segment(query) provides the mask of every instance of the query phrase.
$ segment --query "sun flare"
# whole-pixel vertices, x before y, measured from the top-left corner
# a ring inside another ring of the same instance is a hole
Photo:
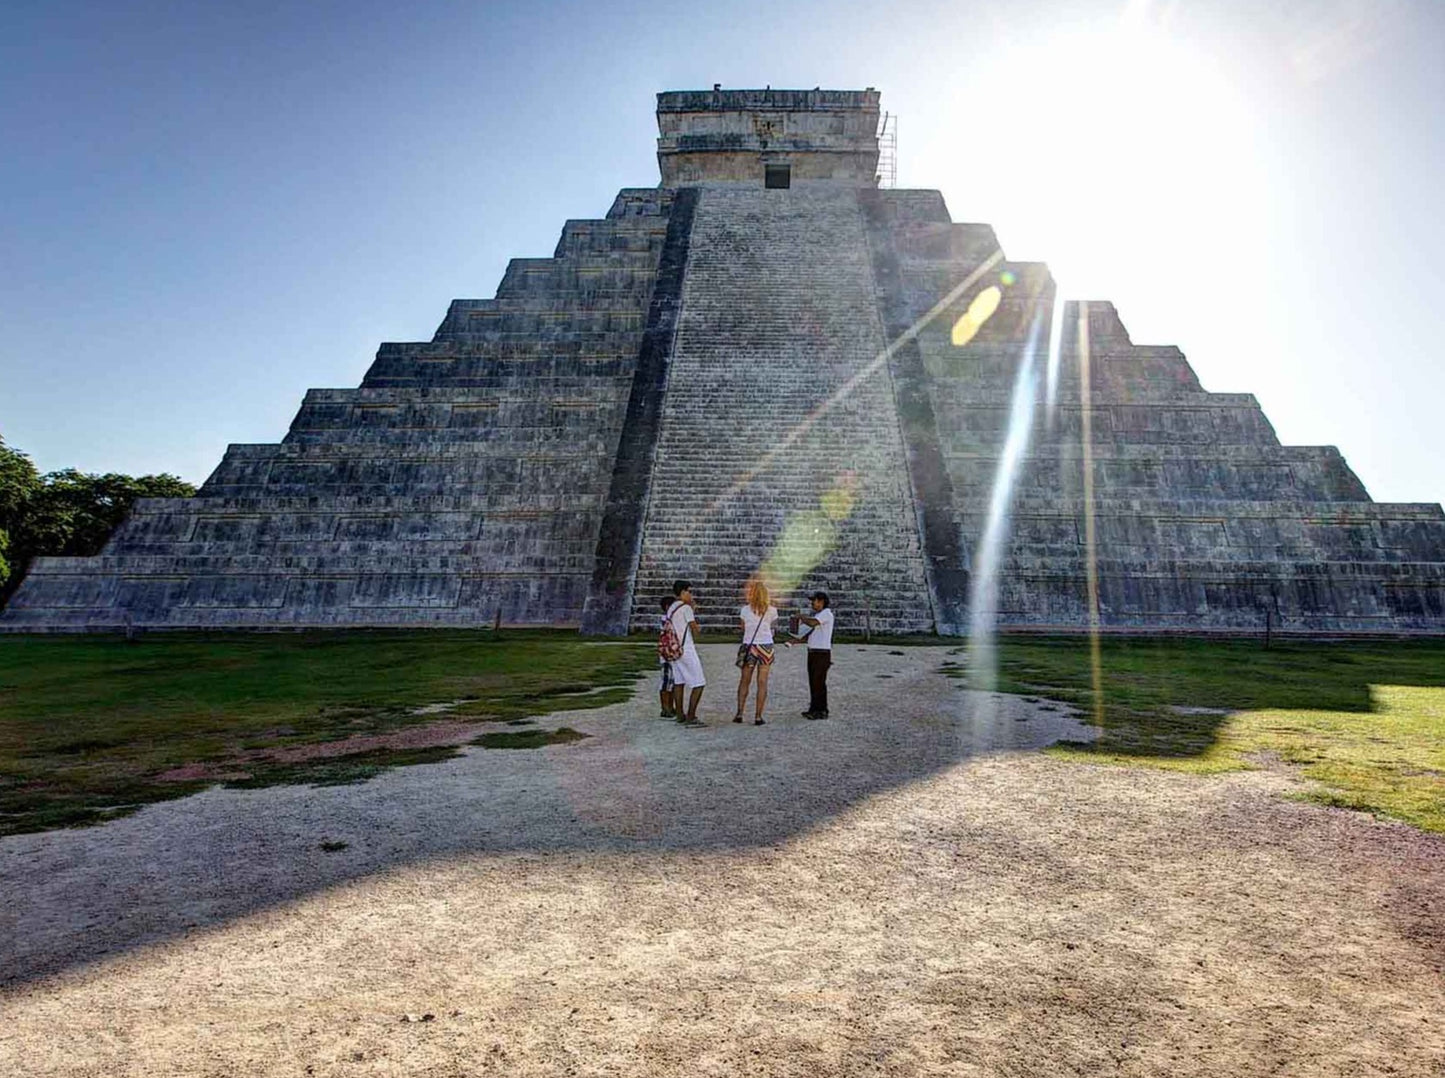
[[[1146,26],[1125,24],[1111,30],[1062,32],[1040,44],[1003,51],[983,77],[993,99],[969,109],[967,145],[960,145],[955,170],[975,170],[968,184],[991,204],[1011,255],[1048,261],[1066,295],[1102,297],[1121,281],[1136,279],[1156,252],[1185,249],[1221,252],[1238,238],[1259,209],[1259,178],[1263,165],[1257,115],[1209,56]],[[992,179],[976,175],[980,147],[1003,166]],[[1199,287],[1204,281],[1174,281],[1174,287]]]

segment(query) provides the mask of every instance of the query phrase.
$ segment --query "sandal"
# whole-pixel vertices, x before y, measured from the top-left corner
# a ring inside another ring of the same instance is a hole
[[[742,713],[737,713],[732,721],[735,723],[742,723],[744,720]]]
[[[754,720],[753,725],[758,726],[764,725],[765,721],[760,717],[759,717]]]

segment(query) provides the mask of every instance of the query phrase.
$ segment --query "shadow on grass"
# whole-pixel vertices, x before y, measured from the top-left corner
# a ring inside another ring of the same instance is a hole
[[[1265,648],[1256,640],[1108,637],[1100,638],[1100,692],[1094,690],[1090,642],[1083,638],[1004,637],[999,643],[998,690],[1006,693],[1065,702],[1102,727],[1099,739],[1073,747],[1095,755],[1189,758],[1204,755],[1215,745],[1229,712],[1273,710],[1370,713],[1379,710],[1374,688],[1385,684],[1445,688],[1445,640],[1309,642],[1289,641]],[[968,679],[962,657],[945,666],[949,676]]]
[[[1267,649],[1257,642],[1188,639],[1104,638],[1099,643],[1097,689],[1089,640],[1006,638],[999,647],[998,689],[1036,701],[1061,701],[1092,722],[1096,735],[1092,740],[1062,741],[1048,749],[1052,754],[1085,761],[1210,773],[1264,766],[1284,766],[1313,783],[1298,792],[1301,799],[1397,819],[1432,832],[1445,830],[1445,641],[1286,642]],[[967,671],[961,660],[946,663],[945,674],[967,680]]]
[[[0,637],[0,836],[109,822],[148,804],[186,796],[215,783],[246,788],[291,784],[331,785],[361,782],[388,769],[455,758],[462,742],[489,744],[460,732],[445,745],[387,745],[386,740],[428,723],[509,724],[558,710],[605,706],[629,697],[636,677],[653,663],[651,649],[585,642],[572,632],[413,632],[148,635],[136,641],[103,637]],[[534,747],[558,742],[537,730],[505,747]],[[298,749],[339,742],[341,750],[307,755]]]

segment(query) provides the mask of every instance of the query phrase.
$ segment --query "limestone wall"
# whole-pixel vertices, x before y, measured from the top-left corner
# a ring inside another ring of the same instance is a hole
[[[827,181],[872,186],[879,156],[877,133],[880,113],[878,91],[794,90],[764,90],[669,91],[658,95],[658,162],[664,188],[727,182],[761,184],[764,163],[789,165],[794,182]]]

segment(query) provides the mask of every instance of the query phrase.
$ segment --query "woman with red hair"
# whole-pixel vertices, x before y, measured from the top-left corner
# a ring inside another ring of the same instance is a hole
[[[755,577],[748,582],[745,592],[747,602],[739,610],[744,643],[739,648],[736,664],[740,669],[736,716],[733,721],[740,724],[745,720],[743,715],[755,670],[757,675],[757,687],[754,725],[763,725],[769,675],[774,658],[774,643],[773,628],[779,613],[771,604],[768,588],[760,578]]]

